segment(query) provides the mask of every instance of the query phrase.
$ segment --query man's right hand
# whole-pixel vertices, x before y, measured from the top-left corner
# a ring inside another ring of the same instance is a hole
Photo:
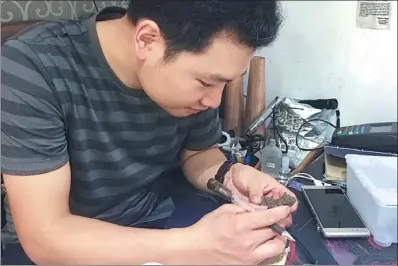
[[[290,212],[290,208],[285,206],[278,207],[270,209],[260,209],[254,212],[245,212],[240,208],[231,204],[226,204],[205,216],[195,224],[189,230],[192,235],[193,245],[195,248],[194,257],[191,263],[198,264],[248,264],[257,265],[267,259],[281,254],[285,250],[286,241],[283,237],[274,232],[269,226],[276,223],[284,228]]]

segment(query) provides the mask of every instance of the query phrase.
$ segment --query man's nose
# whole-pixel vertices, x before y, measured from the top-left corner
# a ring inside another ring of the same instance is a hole
[[[206,94],[201,100],[200,102],[203,106],[214,109],[219,107],[221,103],[222,95],[225,85],[224,83],[221,87],[221,85],[216,87],[210,88],[208,92]]]

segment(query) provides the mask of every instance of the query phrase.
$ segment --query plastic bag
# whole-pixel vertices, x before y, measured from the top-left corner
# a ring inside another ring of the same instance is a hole
[[[331,124],[335,126],[336,109],[321,109],[315,108],[308,104],[301,103],[301,99],[287,98],[278,98],[275,102],[273,108],[273,113],[267,126],[267,139],[271,138],[275,138],[280,148],[289,158],[291,167],[296,168],[303,160],[312,149],[322,148],[325,143],[330,141],[334,128]]]

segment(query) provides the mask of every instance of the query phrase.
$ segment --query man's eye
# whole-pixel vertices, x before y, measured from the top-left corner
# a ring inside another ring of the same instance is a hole
[[[207,87],[209,87],[214,86],[203,81],[199,80],[199,82],[203,85],[201,86]]]
[[[201,83],[199,84],[202,84],[203,87],[210,87],[214,85],[205,82],[199,79],[197,80]]]

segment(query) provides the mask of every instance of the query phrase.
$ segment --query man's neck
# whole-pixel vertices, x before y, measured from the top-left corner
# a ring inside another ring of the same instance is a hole
[[[133,35],[133,28],[125,16],[121,18],[107,21],[97,22],[96,25],[97,33],[101,48],[106,60],[113,71],[123,84],[132,89],[141,89],[142,87],[136,74],[137,62],[134,52]]]

